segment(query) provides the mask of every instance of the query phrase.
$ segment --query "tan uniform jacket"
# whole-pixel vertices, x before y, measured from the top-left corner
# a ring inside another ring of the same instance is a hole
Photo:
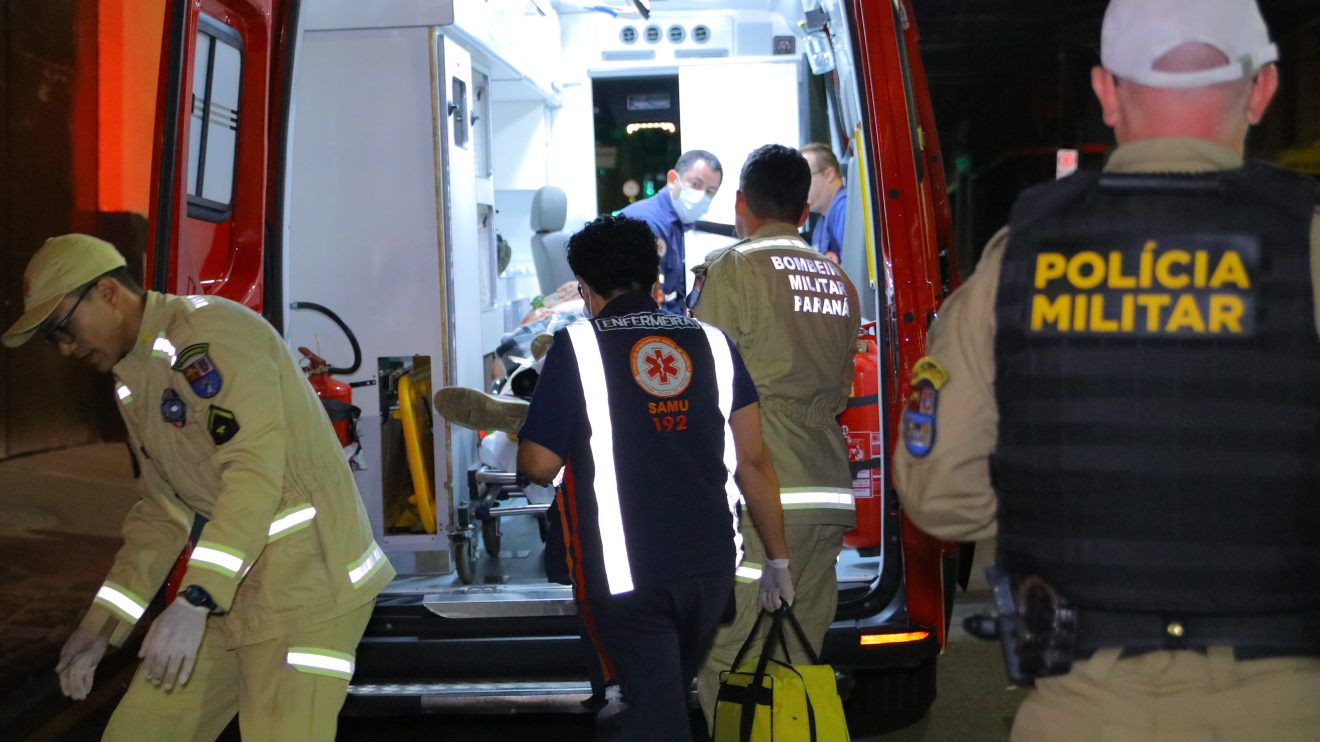
[[[996,535],[997,501],[990,482],[989,459],[997,444],[998,413],[994,391],[995,304],[1002,257],[1009,236],[1006,228],[991,239],[972,277],[945,302],[929,336],[927,353],[941,363],[949,378],[939,393],[935,426],[938,435],[931,453],[922,459],[911,456],[901,441],[896,445],[894,472],[900,499],[910,518],[925,531],[942,539],[968,541]],[[1242,156],[1207,141],[1164,137],[1125,144],[1114,152],[1104,170],[1112,172],[1177,172],[1190,173],[1234,169],[1243,166]],[[1317,326],[1320,330],[1320,213],[1311,227],[1312,287],[1317,291]]]
[[[115,645],[122,642],[176,561],[197,513],[209,519],[190,558],[182,584],[204,587],[227,614],[221,619],[229,647],[259,643],[346,613],[373,599],[395,573],[377,544],[338,440],[316,395],[277,332],[259,316],[237,303],[214,297],[180,297],[148,292],[138,345],[114,367],[119,407],[141,467],[146,491],[122,524],[125,542],[82,625],[105,633]]]
[[[853,381],[853,357],[859,324],[859,302],[855,288],[842,270],[804,243],[790,224],[771,224],[722,253],[706,267],[704,284],[692,315],[723,330],[737,345],[759,393],[764,437],[779,477],[785,523],[853,525],[852,482],[844,436],[836,418],[846,405]]]

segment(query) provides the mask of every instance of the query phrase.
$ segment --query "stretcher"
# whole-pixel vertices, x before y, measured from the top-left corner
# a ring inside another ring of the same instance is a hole
[[[515,472],[499,469],[483,464],[468,472],[470,498],[456,506],[454,526],[450,536],[453,557],[460,582],[470,585],[476,580],[479,538],[488,558],[500,558],[502,535],[501,519],[509,517],[530,516],[536,519],[541,541],[545,541],[548,526],[547,515],[553,496],[553,490],[530,483]]]

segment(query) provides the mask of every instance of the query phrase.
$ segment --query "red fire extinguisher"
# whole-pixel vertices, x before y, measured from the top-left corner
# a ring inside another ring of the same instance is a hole
[[[352,404],[352,385],[332,377],[336,374],[351,374],[357,371],[361,363],[361,350],[355,335],[335,312],[322,305],[310,302],[295,302],[290,305],[292,309],[310,309],[322,314],[338,325],[345,334],[351,345],[354,357],[352,364],[348,367],[335,367],[306,347],[298,347],[299,351],[307,361],[303,367],[309,382],[322,402],[342,446],[349,447],[358,443],[356,422],[361,410]]]
[[[876,327],[874,322],[860,326],[854,358],[854,375],[851,395],[846,407],[838,419],[845,432],[853,480],[853,491],[856,514],[856,527],[844,533],[844,543],[851,547],[861,549],[878,547],[882,544],[883,505],[884,483],[882,473],[884,446],[879,404],[879,374]]]
[[[351,414],[343,414],[352,407],[352,390],[349,384],[331,377],[331,368],[325,360],[306,347],[299,346],[298,350],[308,362],[304,369],[310,383],[329,415],[337,436],[342,446],[347,447],[355,442],[354,420]]]

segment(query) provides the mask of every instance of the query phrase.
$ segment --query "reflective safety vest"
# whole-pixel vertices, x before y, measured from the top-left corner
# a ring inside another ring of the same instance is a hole
[[[1202,175],[1080,174],[1026,193],[1015,207],[996,300],[995,389],[1000,421],[992,472],[999,501],[999,562],[1015,578],[1038,574],[1075,605],[1116,611],[1197,614],[1285,613],[1320,607],[1320,389],[1320,345],[1315,324],[1309,235],[1317,196],[1316,183],[1270,168],[1250,165],[1242,170]]]
[[[591,465],[588,476],[583,477],[584,462],[570,459],[576,496],[589,486],[594,507],[580,501],[575,508],[579,516],[592,518],[587,528],[598,533],[600,554],[587,556],[588,564],[600,564],[609,594],[627,593],[646,582],[711,571],[708,566],[686,567],[684,561],[718,563],[732,570],[742,551],[736,528],[737,508],[742,498],[732,475],[737,465],[732,431],[728,423],[733,410],[734,365],[728,339],[716,328],[683,318],[668,318],[684,327],[678,331],[628,332],[597,331],[596,323],[609,323],[609,317],[575,324],[567,328],[583,388]],[[620,360],[627,359],[629,369],[644,369],[642,358],[656,352],[657,361],[673,360],[671,384],[687,384],[669,397],[685,412],[679,416],[652,415],[649,410],[667,408],[654,379],[642,380],[624,372]],[[699,471],[680,464],[679,459],[699,462]]]

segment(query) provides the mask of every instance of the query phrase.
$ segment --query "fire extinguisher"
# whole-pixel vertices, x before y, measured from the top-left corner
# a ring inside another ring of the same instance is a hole
[[[860,326],[854,358],[854,374],[851,394],[846,407],[838,419],[845,432],[853,481],[856,527],[844,533],[844,544],[857,549],[875,548],[882,544],[884,482],[882,472],[884,442],[879,405],[879,363],[876,322]]]
[[[289,306],[293,309],[310,309],[322,314],[335,323],[345,334],[350,343],[353,353],[353,363],[347,367],[332,366],[325,360],[305,346],[297,348],[306,360],[304,370],[312,387],[322,402],[342,446],[347,447],[359,444],[356,425],[361,410],[352,404],[352,385],[332,377],[336,374],[352,374],[361,367],[361,349],[355,335],[337,314],[325,306],[311,302],[294,302]]]

